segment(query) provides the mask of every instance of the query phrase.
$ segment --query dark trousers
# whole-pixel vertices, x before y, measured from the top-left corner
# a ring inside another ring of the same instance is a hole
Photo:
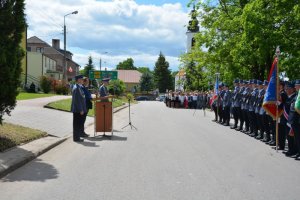
[[[240,109],[242,108],[239,107],[233,107],[233,113],[234,123],[234,127],[237,127],[239,118],[239,114],[241,113]]]
[[[244,116],[245,128],[246,131],[249,131],[249,125],[250,127],[249,123],[250,125],[249,118],[248,110],[244,110],[243,115]]]
[[[228,125],[229,125],[230,119],[230,107],[229,106],[225,106],[223,112],[223,122]]]
[[[258,113],[256,113],[257,121],[257,129],[259,130],[260,134],[263,134],[264,132],[264,124],[263,121],[264,123],[263,119],[263,115],[261,115]]]
[[[294,131],[295,144],[297,152],[300,154],[300,123],[294,123],[296,124],[292,124],[292,127]]]
[[[265,112],[262,116],[263,116],[263,120],[264,128],[266,135],[267,138],[270,138],[270,119],[269,114],[268,116]]]
[[[78,141],[80,139],[80,135],[83,133],[84,129],[84,123],[85,117],[79,113],[73,113],[73,139],[74,141]]]
[[[287,121],[285,121],[287,120],[282,118],[281,117],[280,122],[278,125],[278,144],[280,149],[284,149],[285,148],[286,138],[286,133],[285,133],[286,131],[285,130]]]
[[[217,121],[222,122],[223,118],[223,111],[222,106],[218,106],[218,114],[219,120]]]
[[[292,153],[296,153],[297,151],[296,152],[295,142],[295,138],[294,136],[290,136],[289,133],[290,133],[290,129],[287,125],[286,127],[286,135],[288,142],[288,151]]]
[[[212,107],[215,114],[215,119],[217,122],[218,117],[217,112],[217,107],[213,105]]]
[[[254,132],[253,127],[253,113],[255,112],[251,111],[248,111],[247,114],[249,121],[249,129],[252,134]]]
[[[240,124],[239,129],[243,129],[243,128],[245,121],[246,117],[245,119],[246,110],[242,109],[239,109],[239,116]]]

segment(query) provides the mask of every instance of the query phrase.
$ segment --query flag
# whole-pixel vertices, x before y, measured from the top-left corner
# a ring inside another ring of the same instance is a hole
[[[219,91],[219,80],[218,75],[217,73],[216,79],[214,91],[214,94],[210,100],[210,106],[212,106],[212,105],[217,99]]]
[[[298,95],[295,103],[295,108],[296,112],[300,115],[300,91],[298,91]]]
[[[276,116],[277,108],[277,79],[278,79],[277,75],[278,65],[277,67],[278,62],[278,58],[276,57],[273,62],[268,79],[269,82],[263,102],[263,107],[264,109],[274,120],[282,114],[282,110],[278,110],[278,116]]]

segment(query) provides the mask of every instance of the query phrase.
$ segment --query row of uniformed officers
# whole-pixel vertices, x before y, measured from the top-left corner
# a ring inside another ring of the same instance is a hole
[[[276,122],[262,107],[266,90],[268,85],[268,81],[252,80],[240,80],[236,79],[234,82],[234,90],[230,92],[228,85],[221,83],[219,85],[217,99],[213,92],[198,92],[196,91],[191,93],[175,92],[170,91],[166,94],[166,98],[165,102],[168,107],[181,108],[205,109],[207,107],[211,107],[215,114],[215,118],[214,121],[225,126],[230,126],[230,120],[232,115],[234,122],[230,128],[240,131],[264,142],[272,146],[276,146]],[[279,125],[278,138],[278,149],[285,150],[287,140],[287,151],[285,151],[286,156],[291,156],[296,158],[300,158],[300,119],[299,114],[295,110],[295,104],[298,92],[300,88],[300,80],[288,82],[280,81],[280,100],[278,101],[279,107],[283,114],[280,117],[278,127]]]

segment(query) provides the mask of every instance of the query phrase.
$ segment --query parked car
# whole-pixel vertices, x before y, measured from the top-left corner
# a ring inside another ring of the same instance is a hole
[[[140,101],[148,101],[151,99],[149,97],[145,96],[139,96],[135,98],[135,100]]]
[[[159,95],[156,99],[156,101],[164,101],[165,99],[165,95]]]

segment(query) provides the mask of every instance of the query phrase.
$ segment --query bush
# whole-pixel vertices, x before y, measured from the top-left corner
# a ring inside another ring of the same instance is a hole
[[[42,76],[40,79],[40,84],[41,88],[43,91],[43,92],[47,94],[48,93],[51,91],[51,87],[52,79],[50,78],[45,77],[47,76]]]
[[[62,81],[58,80],[60,81],[55,81],[55,84],[53,84],[54,86],[54,91],[56,94],[60,94],[67,95],[69,92],[69,86],[64,82],[66,81]]]
[[[123,94],[126,88],[126,87],[123,81],[119,80],[114,80],[110,81],[110,83],[108,87],[109,93],[114,95],[119,96]]]

